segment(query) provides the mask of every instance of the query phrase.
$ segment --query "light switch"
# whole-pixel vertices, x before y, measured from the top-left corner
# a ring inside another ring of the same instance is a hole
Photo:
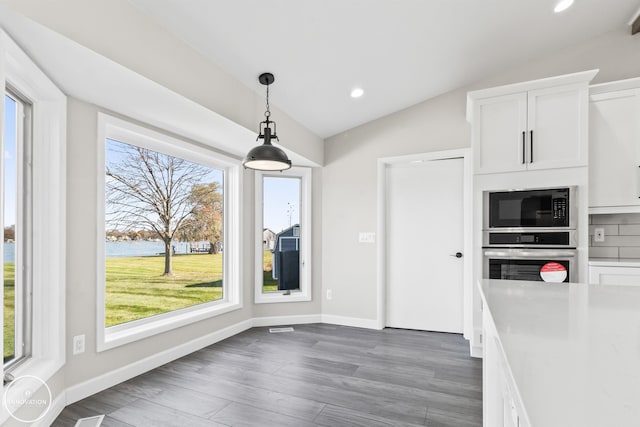
[[[359,243],[375,243],[375,233],[373,232],[360,232],[359,235]]]

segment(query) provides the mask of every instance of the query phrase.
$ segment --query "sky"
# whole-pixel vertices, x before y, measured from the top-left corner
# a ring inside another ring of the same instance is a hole
[[[15,101],[9,97],[5,95],[4,140],[4,187],[5,185],[4,194],[5,200],[3,222],[5,227],[15,224],[16,214],[16,140],[16,117],[17,105]]]
[[[301,182],[299,178],[289,177],[274,177],[266,176],[263,182],[263,228],[268,228],[277,233],[295,224],[300,224],[300,188]],[[288,217],[291,210],[291,218]]]

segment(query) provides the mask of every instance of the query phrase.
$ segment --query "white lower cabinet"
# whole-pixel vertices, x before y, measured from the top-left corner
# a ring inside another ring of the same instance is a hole
[[[494,427],[531,427],[526,418],[523,405],[519,398],[514,382],[502,352],[492,320],[486,311],[483,315],[483,338],[484,344],[483,367],[483,425]]]
[[[620,266],[602,265],[593,265],[589,266],[589,284],[608,285],[617,285],[640,286],[640,262],[638,266],[632,266],[624,265]]]

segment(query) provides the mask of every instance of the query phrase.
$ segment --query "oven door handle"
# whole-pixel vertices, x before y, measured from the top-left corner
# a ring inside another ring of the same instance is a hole
[[[520,250],[508,251],[495,251],[491,250],[489,251],[484,251],[484,255],[488,257],[500,257],[504,258],[517,256],[522,257],[543,258],[566,257],[576,257],[576,251],[558,251],[554,250],[550,251],[545,250],[527,251]]]

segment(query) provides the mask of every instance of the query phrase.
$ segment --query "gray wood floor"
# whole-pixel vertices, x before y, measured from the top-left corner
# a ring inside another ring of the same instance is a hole
[[[67,407],[54,423],[55,427],[72,427],[78,418],[106,413],[102,426],[279,426],[303,427],[310,426],[419,426],[442,427],[482,426],[481,361],[468,357],[468,344],[460,335],[390,329],[379,331],[322,324],[295,325],[295,332],[270,334],[267,328],[254,328],[137,377]]]

